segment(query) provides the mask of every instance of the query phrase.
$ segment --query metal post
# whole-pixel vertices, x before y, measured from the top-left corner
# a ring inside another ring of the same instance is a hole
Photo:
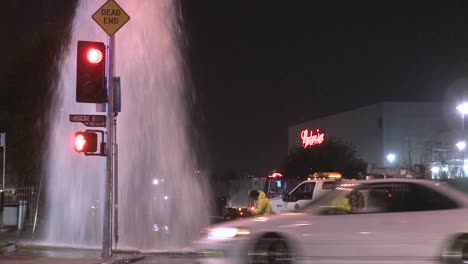
[[[115,141],[114,148],[115,155],[114,160],[114,200],[113,204],[114,214],[113,213],[114,219],[114,236],[115,248],[117,248],[117,244],[119,240],[118,227],[118,146],[116,138],[117,127],[116,120],[114,120],[114,143]]]
[[[114,117],[113,106],[113,84],[112,80],[115,75],[115,35],[111,36],[108,36],[107,42],[107,74],[106,78],[107,80],[108,102],[106,111],[107,115],[107,131],[106,154],[105,198],[104,199],[103,229],[102,246],[101,257],[107,258],[112,256],[112,226],[111,222],[112,200],[113,162],[113,144],[114,139],[113,134],[114,131],[113,126]]]
[[[118,222],[118,216],[119,218],[118,209],[118,155],[117,132],[117,115],[120,110],[121,106],[120,99],[121,101],[121,94],[120,77],[114,77],[113,82],[114,88],[113,86],[114,93],[113,97],[114,125],[114,154],[113,163],[114,161],[113,167],[114,171],[113,186],[113,224],[114,226],[113,233],[116,250],[119,239],[119,235],[118,228],[119,230]]]
[[[32,234],[33,240],[35,237],[35,233],[37,225],[38,213],[41,196],[43,180],[44,175],[42,172],[40,179],[38,191],[38,193],[35,206],[35,210],[33,227]]]
[[[3,174],[2,189],[4,192],[5,188],[5,181],[6,175],[5,171],[6,165],[6,133],[3,133],[3,138],[2,142],[4,143],[3,146]]]
[[[461,165],[462,177],[465,177],[464,167],[465,163],[464,156],[465,158],[465,148],[462,149],[462,156]],[[464,113],[462,113],[462,141],[466,143],[466,141],[464,129]]]

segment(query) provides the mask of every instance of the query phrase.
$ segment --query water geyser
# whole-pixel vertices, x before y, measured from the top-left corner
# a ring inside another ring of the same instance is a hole
[[[122,110],[117,119],[117,140],[119,147],[119,244],[119,248],[147,251],[178,250],[187,246],[198,233],[199,229],[208,223],[208,196],[205,179],[195,172],[197,159],[191,146],[189,112],[191,98],[184,76],[184,63],[179,44],[182,32],[178,24],[180,17],[176,2],[172,0],[118,0],[120,5],[132,18],[116,35],[116,74],[122,79]],[[105,1],[82,0],[78,5],[72,29],[71,39],[60,62],[61,73],[57,80],[54,104],[51,108],[50,117],[53,122],[50,133],[45,195],[47,208],[45,222],[44,244],[84,248],[100,248],[102,239],[102,204],[104,193],[105,157],[88,157],[73,151],[73,133],[87,129],[81,124],[68,122],[68,114],[105,114],[96,112],[96,104],[75,103],[76,44],[78,40],[85,40],[106,42],[107,35],[90,17]]]

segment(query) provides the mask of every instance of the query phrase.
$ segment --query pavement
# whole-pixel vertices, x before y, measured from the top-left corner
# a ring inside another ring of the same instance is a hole
[[[18,231],[15,227],[6,227],[0,230],[0,263],[5,264],[60,264],[115,264],[139,262],[145,257],[143,255],[127,254],[114,254],[114,256],[110,258],[100,258],[100,250],[59,249],[53,248],[23,246],[21,241],[29,241],[33,240],[32,228],[26,228],[22,231]]]

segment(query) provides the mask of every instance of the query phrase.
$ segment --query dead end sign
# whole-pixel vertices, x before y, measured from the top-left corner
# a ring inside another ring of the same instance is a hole
[[[92,17],[101,28],[110,36],[114,35],[123,25],[127,23],[130,19],[129,15],[113,0],[109,0],[92,15]]]

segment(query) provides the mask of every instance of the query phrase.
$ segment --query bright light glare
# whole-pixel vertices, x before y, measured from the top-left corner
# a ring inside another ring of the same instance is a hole
[[[159,180],[158,179],[154,179],[153,181],[153,185],[158,185],[159,184]]]
[[[103,56],[102,52],[98,49],[94,48],[92,48],[87,51],[87,60],[91,63],[96,64],[101,62],[103,57]]]
[[[466,142],[465,141],[461,141],[457,143],[456,142],[456,147],[461,151],[465,149],[466,145]]]
[[[391,162],[395,161],[396,157],[396,155],[392,153],[391,153],[386,156],[386,157],[389,162]]]
[[[432,173],[439,173],[440,172],[440,168],[438,167],[432,167],[431,170]]]
[[[163,197],[165,198],[163,199],[168,200],[168,196],[167,195]]]
[[[459,112],[463,115],[467,114],[468,112],[468,103],[464,102],[466,103],[463,103],[459,105],[456,107]]]
[[[208,238],[219,239],[231,238],[236,236],[237,235],[249,235],[250,233],[250,231],[246,229],[230,228],[226,227],[222,228],[216,228],[210,231],[208,235]]]
[[[208,234],[208,238],[230,238],[235,237],[237,230],[237,228],[215,228]]]

